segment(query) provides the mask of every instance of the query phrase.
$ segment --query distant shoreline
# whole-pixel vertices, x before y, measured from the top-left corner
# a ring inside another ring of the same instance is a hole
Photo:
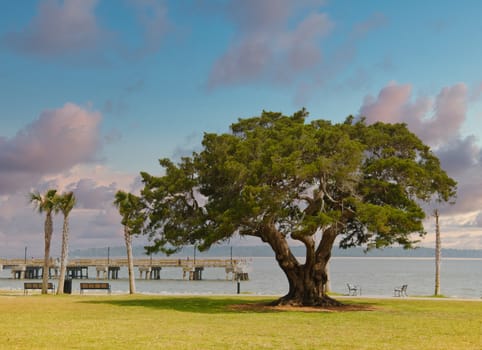
[[[355,258],[359,257],[410,258],[434,258],[435,252],[434,248],[421,247],[408,250],[398,247],[391,247],[380,250],[375,249],[365,252],[361,247],[346,249],[346,250],[335,247],[332,252],[332,257],[351,257]],[[196,258],[205,258],[220,257],[224,258],[235,257],[267,257],[274,258],[274,254],[269,246],[265,245],[247,246],[232,246],[226,245],[222,246],[218,245],[212,247],[209,251],[203,252],[195,251]],[[121,246],[110,247],[79,249],[70,250],[69,255],[70,258],[80,258],[125,257],[126,254],[125,247]],[[482,259],[482,250],[468,249],[459,249],[447,248],[442,250],[442,259],[458,258],[475,259]],[[194,246],[186,246],[178,253],[171,255],[172,258],[194,258]],[[135,246],[133,252],[135,257],[146,257],[143,246]],[[291,248],[294,255],[300,257],[305,256],[304,248],[300,246],[296,246]],[[23,258],[18,254],[12,255],[11,250],[7,253],[0,253],[0,258]],[[152,254],[152,258],[162,258],[167,257],[165,254]],[[36,255],[35,258],[42,258],[42,255]]]
[[[365,253],[363,248],[352,248],[344,250],[336,247],[332,252],[332,257],[411,257],[430,258],[435,256],[435,250],[432,248],[421,247],[414,249],[407,250],[397,247],[392,247],[381,250],[371,250]],[[196,257],[200,258],[209,257],[230,257],[232,253],[232,257],[274,257],[274,254],[269,246],[264,245],[248,246],[226,246],[215,246],[206,252],[202,252],[196,251]],[[471,258],[482,259],[482,250],[477,250],[455,249],[450,248],[446,249],[442,249],[442,258]],[[92,248],[90,249],[75,250],[70,253],[70,257],[101,257],[107,255],[107,248]],[[189,257],[193,258],[194,254],[194,246],[187,246],[179,253],[171,255],[178,258]],[[110,256],[125,256],[125,247],[110,247],[109,252]],[[292,247],[293,254],[297,256],[304,256],[304,248],[300,246]],[[145,256],[143,247],[138,246],[134,248],[134,256]],[[164,254],[156,254],[152,257],[159,258],[165,257]]]

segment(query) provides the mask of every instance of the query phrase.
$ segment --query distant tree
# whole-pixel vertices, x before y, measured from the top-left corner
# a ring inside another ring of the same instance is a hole
[[[165,175],[160,177],[141,172],[145,186],[141,195],[149,213],[145,234],[150,236],[153,244],[147,250],[171,253],[188,244],[198,244],[201,250],[207,249],[214,243],[230,239],[234,235],[258,237],[272,247],[276,260],[288,279],[290,291],[274,303],[297,305],[338,305],[339,303],[326,295],[327,273],[326,269],[334,243],[343,248],[362,246],[367,249],[380,248],[397,244],[409,249],[425,234],[422,222],[425,216],[420,204],[436,196],[445,202],[455,195],[456,183],[441,169],[439,161],[423,143],[402,124],[376,123],[368,126],[364,120],[356,121],[351,116],[341,125],[318,119],[306,124],[308,113],[302,109],[291,116],[265,111],[258,117],[243,119],[231,125],[231,133],[218,134],[208,133],[204,135],[202,152],[181,159],[177,165],[165,158],[159,161],[165,169]],[[306,249],[305,260],[302,264],[293,254],[288,243],[292,240],[302,243]]]
[[[75,196],[73,192],[68,192],[58,196],[55,204],[57,209],[63,213],[63,225],[62,236],[61,259],[61,265],[60,270],[59,283],[57,291],[57,294],[63,294],[64,290],[64,285],[67,265],[68,253],[69,229],[69,215],[71,211],[74,207],[76,202]]]
[[[44,250],[43,278],[42,283],[42,294],[47,294],[48,290],[48,282],[50,261],[50,252],[51,242],[53,231],[53,226],[52,213],[56,211],[57,209],[55,204],[57,199],[57,190],[53,189],[49,189],[43,196],[38,192],[33,192],[29,194],[29,200],[34,206],[38,211],[41,214],[45,213],[44,232],[45,249]]]
[[[130,294],[135,294],[135,281],[133,260],[132,247],[132,235],[135,234],[140,233],[144,219],[141,213],[143,206],[138,196],[120,190],[115,193],[115,199],[113,204],[117,207],[122,218],[121,222],[124,227],[124,237],[126,248],[128,263],[129,285]]]

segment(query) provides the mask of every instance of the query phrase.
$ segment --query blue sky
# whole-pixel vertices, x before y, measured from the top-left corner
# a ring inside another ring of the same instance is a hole
[[[464,248],[482,248],[482,194],[480,136],[482,132],[481,114],[482,70],[481,22],[482,2],[426,1],[208,0],[200,1],[111,0],[23,0],[1,2],[0,10],[0,255],[30,244],[33,252],[42,252],[42,218],[34,213],[25,198],[28,191],[53,187],[76,192],[79,204],[72,214],[72,248],[122,245],[119,217],[111,203],[116,189],[136,190],[138,171],[160,172],[157,159],[164,157],[178,158],[198,148],[203,132],[224,132],[238,118],[256,116],[264,109],[290,114],[305,106],[313,117],[341,121],[348,115],[366,116],[368,121],[404,122],[434,150],[451,176],[459,182],[458,204],[445,210],[442,220],[446,246]],[[432,245],[432,222],[428,219],[426,227],[429,234],[421,244]]]

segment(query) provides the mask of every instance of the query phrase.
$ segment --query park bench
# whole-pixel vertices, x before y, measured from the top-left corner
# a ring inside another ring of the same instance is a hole
[[[83,282],[85,283],[80,283],[80,293],[83,294],[83,291],[86,290],[108,290],[109,295],[111,292],[111,287],[109,283],[103,282],[99,282],[89,283]]]
[[[347,283],[348,293],[349,296],[355,296],[359,294],[360,296],[361,294],[361,287],[357,285],[352,285],[354,284]]]
[[[396,287],[394,290],[394,296],[399,297],[403,297],[403,296],[407,297],[407,290],[408,286],[409,285],[405,284],[400,287]]]
[[[28,290],[35,290],[42,289],[42,283],[40,282],[25,282],[24,285],[24,295],[28,294]],[[53,293],[55,289],[55,288],[54,284],[50,282],[49,281],[47,288],[47,289],[52,291]]]

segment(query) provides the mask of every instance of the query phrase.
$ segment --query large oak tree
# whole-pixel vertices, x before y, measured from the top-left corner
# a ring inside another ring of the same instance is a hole
[[[307,121],[308,114],[304,109],[290,116],[264,111],[261,116],[240,120],[232,125],[229,133],[204,135],[201,151],[183,159],[177,164],[167,159],[160,160],[166,175],[156,176],[141,172],[145,186],[141,194],[149,216],[145,232],[150,235],[152,246],[147,250],[171,252],[187,244],[197,244],[201,249],[208,249],[212,244],[229,239],[235,235],[258,237],[273,249],[277,262],[289,281],[289,292],[275,303],[282,304],[305,305],[338,304],[326,295],[326,270],[334,243],[343,248],[356,246],[379,248],[397,244],[410,249],[424,233],[422,222],[425,216],[421,205],[436,198],[439,202],[449,201],[455,196],[456,184],[445,172],[431,150],[402,124],[376,123],[368,126],[364,120],[355,121],[352,116],[339,125],[323,120]],[[301,263],[291,252],[290,245],[295,240],[306,247],[305,261]]]

